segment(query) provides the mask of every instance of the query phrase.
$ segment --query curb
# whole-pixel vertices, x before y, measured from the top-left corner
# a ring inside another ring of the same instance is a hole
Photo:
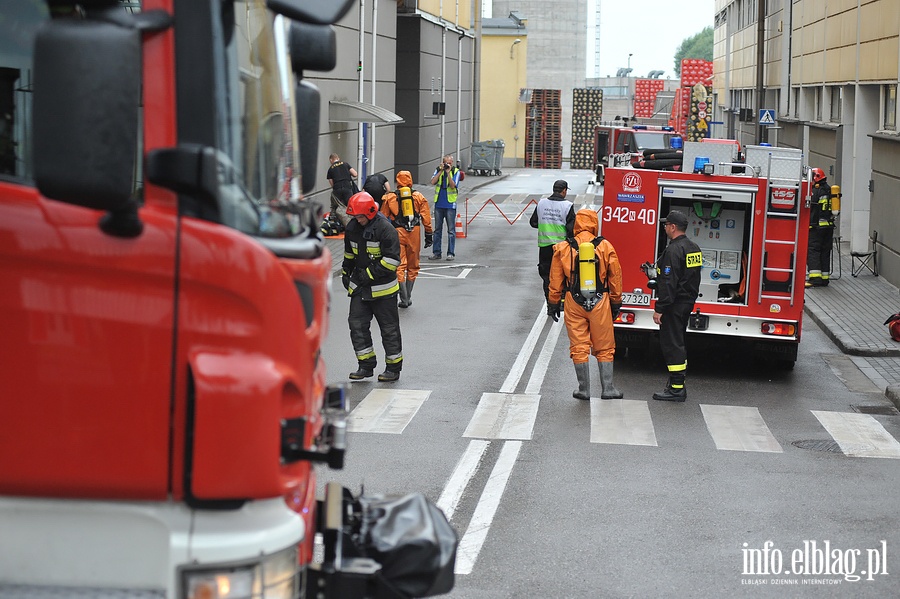
[[[900,409],[900,384],[894,384],[888,386],[885,390],[884,395],[896,408]]]
[[[808,303],[804,307],[804,313],[820,326],[825,334],[840,348],[843,353],[851,355],[869,357],[900,357],[900,349],[885,348],[869,348],[860,346],[851,338],[838,329],[837,323],[830,316],[818,314],[816,310],[812,309]]]

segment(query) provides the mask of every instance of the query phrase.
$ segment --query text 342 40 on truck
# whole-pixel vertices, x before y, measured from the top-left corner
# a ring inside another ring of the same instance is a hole
[[[319,233],[320,210],[300,196],[315,186],[319,113],[319,91],[301,76],[305,69],[331,71],[337,58],[334,24],[353,6],[353,0],[168,0],[122,1],[10,0],[0,16],[0,328],[3,332],[0,389],[0,597],[168,597],[173,599],[430,596],[452,589],[457,536],[442,513],[419,493],[400,497],[357,497],[333,482],[318,499],[315,462],[339,469],[344,462],[347,411],[341,389],[328,386],[320,348],[327,332],[332,259]]]
[[[624,289],[622,310],[614,325],[618,348],[647,348],[659,331],[654,322],[656,262],[668,242],[661,221],[674,208],[684,213],[690,221],[685,234],[702,249],[700,292],[688,325],[688,342],[704,342],[722,347],[737,343],[742,349],[789,369],[794,366],[801,334],[809,215],[807,193],[810,185],[800,149],[748,146],[741,162],[736,141],[685,142],[682,172],[629,168],[608,168],[601,216],[601,233],[615,245],[622,265]]]

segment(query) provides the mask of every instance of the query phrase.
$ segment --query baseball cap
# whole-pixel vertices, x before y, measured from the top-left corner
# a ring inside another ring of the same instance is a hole
[[[557,180],[553,185],[553,192],[559,192],[568,189],[568,183],[564,180]]]
[[[686,228],[689,223],[687,216],[683,213],[677,210],[673,210],[668,213],[666,218],[662,219],[661,223],[662,222],[667,224],[672,223],[681,228]]]

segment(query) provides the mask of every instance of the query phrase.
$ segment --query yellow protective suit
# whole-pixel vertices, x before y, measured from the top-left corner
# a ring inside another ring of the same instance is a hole
[[[383,196],[381,210],[396,227],[400,239],[401,255],[401,263],[397,270],[398,280],[401,284],[405,281],[415,281],[420,268],[420,258],[422,233],[420,229],[424,227],[425,234],[430,237],[433,233],[432,222],[428,200],[418,191],[412,191],[413,207],[416,225],[409,229],[402,215],[398,192],[388,192]],[[397,190],[401,187],[412,187],[413,183],[411,172],[403,170],[397,173],[396,178]]]
[[[611,303],[622,305],[622,279],[621,268],[614,246],[605,238],[596,247],[594,252],[598,262],[598,290],[607,287],[608,291],[590,311],[578,304],[568,288],[574,279],[572,270],[578,268],[578,244],[585,242],[591,242],[598,236],[599,222],[597,213],[592,210],[582,209],[577,212],[574,226],[575,248],[567,241],[555,243],[551,265],[548,303],[557,305],[564,296],[564,319],[570,342],[570,356],[575,364],[586,363],[592,353],[599,362],[612,362],[615,354],[615,343]]]

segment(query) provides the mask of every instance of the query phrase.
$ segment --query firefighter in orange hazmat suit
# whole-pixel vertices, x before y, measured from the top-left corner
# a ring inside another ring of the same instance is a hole
[[[570,342],[570,356],[574,364],[579,387],[572,396],[584,400],[590,400],[589,358],[592,353],[598,361],[603,399],[618,399],[625,395],[613,385],[613,363],[615,351],[615,342],[613,322],[621,308],[623,282],[620,264],[614,247],[609,241],[598,235],[599,225],[597,212],[584,208],[576,213],[574,228],[574,238],[555,244],[551,264],[547,314],[557,322],[560,309],[560,301],[564,297],[564,319]]]
[[[396,178],[397,188],[395,192],[386,192],[382,198],[381,210],[396,228],[400,239],[401,263],[397,270],[398,281],[400,286],[399,307],[404,308],[411,306],[411,293],[420,268],[421,236],[420,226],[424,226],[425,249],[433,245],[433,233],[431,217],[428,201],[420,192],[412,190],[413,180],[410,172],[404,170],[397,173]]]

